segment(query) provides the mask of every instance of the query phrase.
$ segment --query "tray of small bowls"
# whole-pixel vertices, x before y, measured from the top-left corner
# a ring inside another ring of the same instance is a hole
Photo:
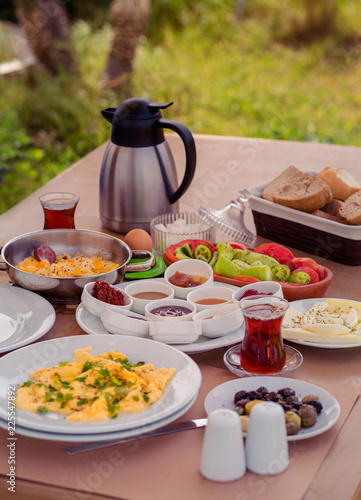
[[[163,278],[148,279],[114,285],[113,289],[124,295],[124,302],[120,305],[109,304],[92,295],[92,287],[86,287],[83,292],[82,301],[76,312],[76,319],[80,327],[88,334],[105,334],[139,336],[151,338],[156,341],[171,344],[184,352],[191,353],[203,352],[212,349],[232,345],[243,339],[243,316],[237,302],[233,300],[233,294],[241,289],[235,286],[214,282],[212,268],[207,263],[190,259],[177,262],[168,267]]]

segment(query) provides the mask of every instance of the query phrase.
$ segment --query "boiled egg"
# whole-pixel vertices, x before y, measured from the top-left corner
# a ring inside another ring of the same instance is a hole
[[[152,251],[152,241],[151,237],[148,232],[142,229],[133,229],[127,233],[123,241],[133,250],[143,250]]]

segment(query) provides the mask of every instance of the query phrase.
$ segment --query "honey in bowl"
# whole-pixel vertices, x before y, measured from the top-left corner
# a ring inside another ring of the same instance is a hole
[[[149,300],[153,301],[163,299],[169,297],[169,294],[163,293],[164,292],[150,291],[140,291],[142,292],[137,292],[132,294],[131,293],[132,297],[139,299],[144,300],[150,301]]]
[[[225,303],[228,301],[224,299],[212,298],[204,298],[206,299],[201,299],[197,301],[195,301],[196,304],[203,305],[216,305],[220,304]]]
[[[177,271],[173,276],[169,277],[168,281],[175,286],[181,287],[184,288],[188,288],[198,286],[206,282],[207,280],[208,279],[202,276],[191,275],[183,273]]]

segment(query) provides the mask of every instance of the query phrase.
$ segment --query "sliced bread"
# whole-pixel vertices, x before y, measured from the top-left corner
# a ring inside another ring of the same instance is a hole
[[[334,198],[340,200],[346,200],[350,196],[356,192],[361,189],[361,185],[346,169],[340,168],[336,170],[327,166],[324,170],[319,173],[316,177],[321,180],[322,180],[328,184],[332,192]]]
[[[318,209],[331,202],[333,198],[331,190],[327,183],[310,175],[300,171],[295,166],[290,166],[283,172],[266,186],[262,193],[262,197],[267,200],[292,208],[309,213],[313,213]]]
[[[361,189],[349,197],[347,199],[343,204],[340,209],[340,216],[345,217],[349,224],[356,225],[361,225]]]

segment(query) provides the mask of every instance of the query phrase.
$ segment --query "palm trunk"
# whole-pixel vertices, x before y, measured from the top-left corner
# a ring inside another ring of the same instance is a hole
[[[51,74],[57,74],[62,66],[68,71],[74,70],[75,65],[70,50],[70,32],[66,10],[62,4],[56,0],[15,0],[15,5],[17,18],[22,27],[29,44],[38,60]]]
[[[105,71],[102,76],[102,86],[110,88],[116,88],[122,90],[129,89],[130,85],[136,48],[140,38],[144,34],[151,7],[150,0],[114,0],[110,8],[109,17],[111,23],[113,27],[114,36],[108,57]]]

